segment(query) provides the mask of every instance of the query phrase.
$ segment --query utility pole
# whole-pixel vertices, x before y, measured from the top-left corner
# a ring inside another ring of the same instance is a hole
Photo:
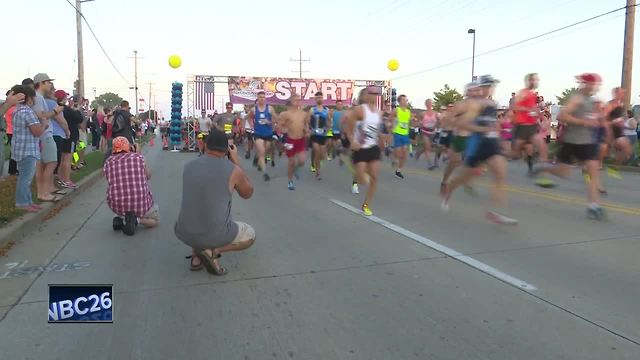
[[[148,82],[147,85],[149,85],[149,95],[148,100],[149,112],[152,108],[151,104],[152,94],[152,86],[156,84],[152,82]]]
[[[77,85],[76,91],[78,96],[80,101],[84,100],[85,92],[84,61],[83,54],[82,27],[82,21],[81,4],[87,2],[94,1],[96,0],[75,0],[76,16],[77,43],[78,72]]]
[[[138,56],[138,50],[133,50],[134,56],[129,58],[134,58],[134,88],[133,88],[135,92],[135,106],[136,112],[135,116],[139,116],[139,106],[138,85],[138,59],[143,59],[139,57]]]
[[[634,28],[635,22],[636,0],[627,0],[625,26],[623,54],[622,79],[621,81],[622,86],[625,90],[625,97],[624,102],[625,108],[629,108],[631,101],[633,56]]]
[[[307,71],[303,71],[302,68],[302,63],[304,62],[308,62],[311,60],[309,59],[303,59],[302,56],[302,52],[300,48],[299,50],[299,58],[297,59],[290,59],[291,62],[298,62],[299,64],[299,70],[297,71],[292,71],[294,72],[298,72],[299,74],[299,78],[302,78],[302,73],[305,72],[309,72]]]

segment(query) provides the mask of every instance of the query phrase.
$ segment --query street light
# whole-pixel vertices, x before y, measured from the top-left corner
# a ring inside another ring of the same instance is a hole
[[[469,29],[468,32],[468,34],[473,34],[473,41],[472,60],[472,81],[474,80],[475,76],[474,77],[475,71],[474,67],[475,65],[475,50],[476,34],[476,30],[474,29]]]

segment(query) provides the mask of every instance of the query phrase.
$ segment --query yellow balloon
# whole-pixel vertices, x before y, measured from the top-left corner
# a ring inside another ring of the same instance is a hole
[[[168,60],[169,66],[172,68],[176,69],[180,67],[182,62],[180,56],[176,55],[171,55]]]
[[[396,59],[392,59],[388,61],[387,66],[389,70],[394,71],[398,70],[399,66],[399,61]]]

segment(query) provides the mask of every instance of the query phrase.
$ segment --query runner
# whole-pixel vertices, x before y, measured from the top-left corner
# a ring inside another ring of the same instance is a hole
[[[342,100],[336,100],[336,107],[332,113],[332,123],[331,152],[333,157],[338,158],[340,166],[342,166],[344,162],[341,156],[342,139],[341,124],[341,119],[345,111]]]
[[[365,182],[365,174],[369,176],[369,184],[365,201],[361,207],[365,216],[369,216],[373,215],[370,205],[377,188],[377,179],[380,168],[381,149],[380,146],[383,142],[380,132],[382,124],[381,114],[376,107],[376,97],[380,95],[380,89],[375,87],[369,87],[362,90],[359,97],[359,106],[355,107],[344,120],[345,124],[344,130],[347,136],[353,152],[352,156],[356,174],[356,179],[361,184]]]
[[[408,148],[410,144],[410,140],[409,136],[411,117],[411,112],[408,106],[408,100],[405,94],[398,97],[399,106],[396,110],[393,128],[393,138],[395,177],[399,179],[404,179],[404,175],[402,174],[402,170],[408,158]]]
[[[417,114],[412,113],[411,122],[410,137],[411,143],[409,147],[409,155],[411,158],[415,157],[415,153],[418,146],[418,141],[420,137],[420,122],[418,119]]]
[[[341,144],[346,153],[351,157],[353,156],[353,152],[351,148],[349,139],[346,132],[346,119],[352,115],[354,111],[354,107],[345,110],[340,123],[341,139]],[[355,170],[351,166],[349,170],[352,170],[353,174],[351,189],[352,194],[359,194],[359,188]]]
[[[443,152],[447,153],[451,146],[453,139],[454,133],[453,128],[453,124],[442,124],[439,120],[436,130],[436,134],[434,137],[434,141],[437,141],[438,145],[434,152],[434,159],[433,164],[427,169],[432,171],[439,168],[439,161]],[[441,107],[440,111],[447,111],[449,106],[445,107]],[[441,115],[436,113],[438,119]]]
[[[323,105],[323,96],[322,92],[317,92],[315,95],[316,105],[309,109],[311,135],[310,140],[312,147],[312,166],[315,171],[317,181],[322,179],[320,173],[321,163],[326,156],[326,150],[327,136],[328,129],[332,129],[330,110]]]
[[[270,111],[269,107],[266,103],[265,91],[261,91],[257,94],[258,98],[253,113],[255,121],[255,142],[258,166],[258,171],[264,171],[264,181],[269,181],[270,177],[267,172],[265,160],[265,154],[271,152],[274,132],[273,129],[273,123],[277,121],[277,113]]]
[[[309,127],[310,113],[301,109],[299,95],[292,95],[288,105],[288,110],[280,114],[279,126],[285,134],[285,148],[288,159],[288,190],[295,190],[295,186],[293,181],[294,175],[297,181],[300,177],[299,172],[299,168],[303,166],[306,160],[306,140],[309,134]]]
[[[428,163],[428,167],[433,166],[429,158],[430,154],[432,150],[432,144],[434,140],[435,135],[436,127],[438,123],[438,113],[433,110],[433,104],[432,99],[427,99],[425,102],[426,111],[423,112],[422,116],[422,120],[420,132],[422,134],[423,144],[424,149],[415,156],[417,161],[421,155],[425,153],[425,157]]]
[[[514,159],[519,159],[523,150],[528,143],[534,145],[538,152],[541,161],[547,162],[547,146],[543,138],[539,133],[539,127],[538,122],[540,118],[540,109],[538,103],[538,97],[534,90],[538,88],[539,78],[536,73],[530,73],[525,76],[525,82],[526,88],[522,89],[517,95],[512,109],[514,112],[514,135],[515,139],[513,144],[511,157]],[[526,161],[528,166],[529,173],[531,173],[533,168],[533,154],[528,152]]]
[[[460,109],[463,113],[460,117],[457,124],[460,129],[472,132],[468,142],[465,157],[465,171],[451,182],[443,195],[442,210],[448,212],[449,201],[456,188],[467,183],[478,174],[481,166],[486,163],[495,178],[492,193],[492,204],[494,208],[485,212],[488,220],[498,224],[509,225],[517,224],[517,220],[508,217],[497,212],[495,208],[506,206],[505,182],[507,163],[505,158],[501,153],[499,141],[499,128],[496,121],[497,105],[490,97],[493,93],[495,85],[498,81],[494,79],[489,75],[485,75],[478,78],[478,97],[471,98],[464,102]]]
[[[216,128],[224,133],[227,137],[229,145],[234,144],[234,140],[233,131],[234,123],[236,119],[236,116],[233,112],[233,105],[230,101],[225,104],[225,112],[218,115],[214,118],[213,123]]]
[[[205,151],[204,145],[206,142],[206,137],[212,125],[211,120],[207,117],[205,108],[201,112],[201,116],[198,120],[199,128],[196,134],[198,141],[199,152],[198,156],[204,155],[204,149]]]
[[[606,219],[606,212],[600,205],[599,187],[600,183],[599,172],[597,128],[604,125],[604,117],[596,111],[594,95],[598,89],[601,82],[600,76],[593,73],[585,73],[576,77],[580,84],[578,92],[570,99],[568,104],[563,108],[558,116],[559,121],[564,123],[561,146],[557,156],[559,164],[554,166],[548,165],[540,165],[533,170],[534,175],[545,172],[558,176],[567,177],[571,171],[571,164],[576,160],[583,163],[590,181],[586,182],[587,197],[589,204],[587,210],[588,218],[602,220]]]
[[[612,90],[613,98],[607,105],[605,112],[608,123],[608,131],[609,137],[607,141],[615,151],[616,158],[615,162],[615,166],[609,166],[607,172],[610,176],[619,179],[623,179],[619,172],[618,167],[632,158],[634,153],[631,142],[625,135],[626,113],[624,105],[625,90],[621,87],[617,87]]]
[[[249,105],[245,105],[244,110],[241,115],[242,123],[243,121],[244,133],[247,141],[245,151],[245,159],[250,159],[251,155],[251,151],[253,150],[254,146],[254,120],[253,116],[250,116],[251,110]],[[254,160],[254,166],[257,166],[257,156]]]

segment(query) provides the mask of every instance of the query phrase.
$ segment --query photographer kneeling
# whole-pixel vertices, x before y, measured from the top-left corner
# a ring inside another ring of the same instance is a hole
[[[221,267],[218,260],[223,252],[240,251],[248,248],[255,242],[255,230],[246,223],[232,221],[231,213],[232,196],[234,189],[243,199],[249,199],[253,193],[253,186],[239,164],[236,146],[228,144],[226,134],[214,128],[207,137],[205,155],[194,160],[185,165],[183,173],[183,184],[181,208],[175,228],[176,237],[194,250],[191,260],[191,271],[200,270],[204,266],[210,274],[223,275],[227,272],[225,268]]]

